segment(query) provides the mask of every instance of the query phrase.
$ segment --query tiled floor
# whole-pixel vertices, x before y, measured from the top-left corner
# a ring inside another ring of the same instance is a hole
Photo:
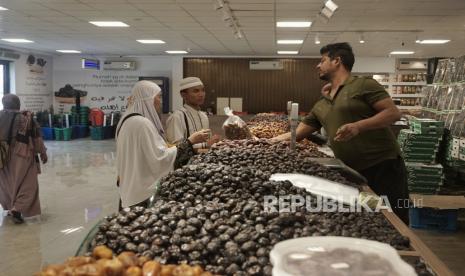
[[[87,139],[68,142],[47,142],[49,157],[49,163],[43,167],[43,172],[40,176],[40,195],[43,216],[41,222],[32,222],[22,225],[14,225],[8,217],[0,216],[0,276],[14,276],[31,275],[36,272],[45,264],[62,262],[65,258],[74,255],[80,244],[91,227],[102,217],[116,211],[117,207],[118,196],[115,184],[115,141],[92,141]],[[458,275],[464,275],[465,267],[465,230],[454,233],[441,233],[426,231],[415,231],[436,254]]]
[[[8,217],[0,216],[0,276],[32,275],[36,272],[45,264],[61,262],[68,256],[73,256],[87,232],[100,218],[117,210],[118,195],[115,184],[115,141],[93,141],[85,139],[68,142],[47,142],[49,158],[49,163],[42,167],[43,173],[39,176],[40,198],[42,206],[42,217],[41,222],[31,222],[21,225],[14,225]]]

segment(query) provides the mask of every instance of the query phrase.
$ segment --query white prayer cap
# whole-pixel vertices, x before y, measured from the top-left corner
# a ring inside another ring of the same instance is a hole
[[[201,80],[199,78],[195,77],[188,77],[183,79],[182,79],[180,83],[180,91],[190,88],[198,86],[203,86],[203,84]]]

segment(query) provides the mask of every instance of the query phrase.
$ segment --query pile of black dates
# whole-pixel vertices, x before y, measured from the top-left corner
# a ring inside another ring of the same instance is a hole
[[[278,173],[300,173],[317,176],[330,180],[349,185],[357,185],[348,181],[335,170],[329,169],[309,159],[309,158],[326,157],[325,154],[317,150],[316,146],[308,145],[313,143],[309,142],[305,144],[296,144],[296,151],[289,151],[289,144],[285,142],[277,143],[271,143],[266,139],[260,139],[258,140],[224,140],[215,144],[209,152],[197,155],[190,160],[189,164],[217,164],[228,165],[235,169],[245,169],[260,177],[260,179],[268,180],[271,174]],[[248,176],[253,176],[250,172]]]
[[[281,172],[298,172],[322,177],[347,184],[351,184],[336,172],[305,159],[305,153],[301,152],[283,154],[279,149],[280,145],[265,144],[261,141],[236,141],[228,146],[221,144],[206,154],[199,155],[188,165],[174,171],[163,179],[154,206],[146,209],[141,207],[128,208],[107,218],[101,225],[91,244],[89,251],[98,245],[106,245],[117,253],[124,251],[132,251],[140,255],[149,257],[163,263],[198,265],[213,273],[223,275],[271,275],[272,268],[269,258],[269,254],[274,245],[281,241],[294,238],[310,236],[340,236],[362,238],[388,243],[399,250],[409,250],[409,240],[396,231],[381,213],[357,212],[311,212],[304,206],[298,208],[293,212],[281,212],[266,208],[265,196],[273,196],[300,195],[315,199],[312,195],[286,181],[282,182],[269,181],[270,174]],[[311,207],[316,207],[316,200],[311,200]]]

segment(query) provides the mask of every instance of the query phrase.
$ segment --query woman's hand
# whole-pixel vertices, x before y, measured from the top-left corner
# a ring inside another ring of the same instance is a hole
[[[220,141],[221,140],[221,136],[216,134],[214,135],[213,136],[213,137],[208,140],[207,143],[208,147],[210,147],[214,144]]]
[[[209,139],[211,131],[210,129],[205,129],[200,131],[199,131],[192,134],[188,139],[190,143],[194,145],[195,144],[206,142]]]

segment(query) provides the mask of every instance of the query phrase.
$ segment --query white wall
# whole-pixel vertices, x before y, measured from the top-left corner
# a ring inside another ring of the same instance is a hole
[[[75,55],[52,56],[39,53],[32,53],[36,59],[43,58],[46,62],[42,73],[34,72],[37,68],[36,64],[29,66],[26,62],[30,52],[20,49],[11,49],[21,53],[20,59],[13,61],[11,68],[11,91],[20,95],[23,109],[42,110],[49,108],[53,103],[56,107],[64,109],[64,106],[54,102],[53,98],[54,92],[66,84],[77,85],[79,90],[85,90],[89,92],[88,103],[83,102],[84,105],[90,103],[91,107],[108,106],[114,108],[117,104],[120,109],[125,104],[125,100],[119,100],[128,95],[133,84],[139,76],[162,76],[170,78],[170,111],[175,110],[182,106],[182,99],[179,93],[179,82],[183,76],[183,58],[179,56],[152,56],[131,58],[126,60],[133,60],[137,62],[137,71],[98,71],[81,69],[81,56]],[[396,58],[368,57],[357,57],[354,65],[353,72],[358,73],[395,73]],[[122,80],[116,88],[103,88],[98,85],[102,76],[107,77],[117,77]],[[105,97],[105,99],[99,102],[89,100],[93,97]],[[110,58],[96,57],[102,61]],[[114,97],[111,103],[107,102]]]
[[[76,89],[88,92],[88,96],[83,100],[82,104],[87,106],[101,108],[108,112],[116,110],[123,111],[126,104],[126,98],[130,93],[132,87],[140,76],[151,77],[160,76],[170,78],[170,111],[174,110],[182,106],[182,100],[179,93],[179,81],[183,75],[183,64],[182,57],[168,57],[164,56],[156,57],[152,56],[144,57],[125,58],[123,59],[115,58],[91,57],[91,58],[100,60],[102,65],[104,60],[115,60],[136,61],[137,66],[135,71],[86,70],[81,68],[81,58],[89,56],[75,56],[65,55],[54,57],[54,66],[53,91],[57,91],[68,83]],[[67,111],[71,105],[62,103],[54,100],[57,111],[63,110]]]
[[[387,57],[386,58],[382,57],[356,57],[354,65],[352,72],[357,73],[395,73],[396,69],[396,59]]]

